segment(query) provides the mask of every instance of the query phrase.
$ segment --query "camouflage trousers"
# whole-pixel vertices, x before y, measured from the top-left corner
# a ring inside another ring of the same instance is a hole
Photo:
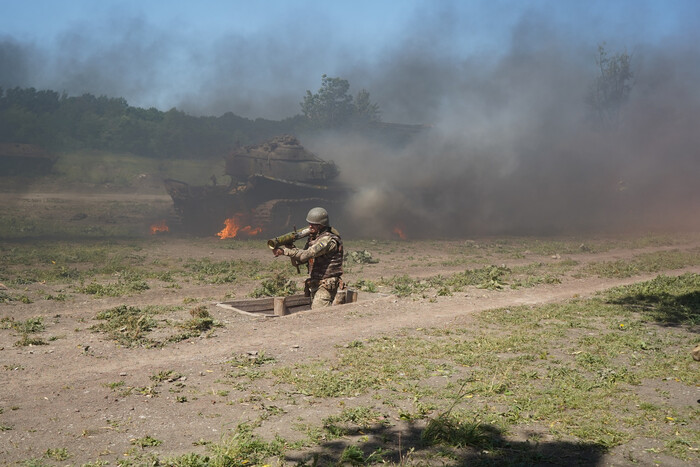
[[[305,282],[305,295],[310,296],[312,300],[311,307],[313,309],[331,306],[333,303],[340,285],[341,281],[339,277],[333,277],[320,280],[321,281],[308,279]]]

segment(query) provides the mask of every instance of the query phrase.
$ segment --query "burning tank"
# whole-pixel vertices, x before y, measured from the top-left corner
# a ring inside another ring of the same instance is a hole
[[[226,159],[225,172],[232,179],[228,185],[217,185],[215,178],[210,186],[192,186],[182,181],[165,179],[165,186],[174,203],[174,208],[186,231],[199,235],[212,235],[218,232],[220,237],[224,239],[222,227],[229,230],[228,238],[234,236],[240,231],[252,234],[263,232],[278,233],[293,229],[295,223],[303,223],[309,209],[319,205],[331,209],[337,209],[347,195],[347,190],[336,180],[339,174],[335,163],[323,160],[305,149],[293,135],[282,135],[260,144],[235,149]]]

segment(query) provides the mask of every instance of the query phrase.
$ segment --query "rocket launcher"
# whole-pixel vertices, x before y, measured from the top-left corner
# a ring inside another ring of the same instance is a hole
[[[307,226],[307,228],[300,230],[296,230],[296,228],[291,232],[282,235],[269,240],[267,242],[268,247],[273,250],[282,246],[291,246],[295,241],[310,235],[310,230]]]

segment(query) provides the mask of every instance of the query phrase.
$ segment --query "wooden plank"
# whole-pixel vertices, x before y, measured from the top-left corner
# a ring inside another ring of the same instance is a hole
[[[303,295],[293,295],[285,297],[285,303],[287,307],[296,307],[306,305],[311,305],[311,298]]]
[[[286,299],[283,297],[275,297],[274,302],[274,315],[279,316],[283,316],[289,314],[289,310],[287,307],[285,303]]]
[[[263,311],[267,310],[272,311],[273,309],[274,300],[273,296],[268,298],[255,299],[243,300],[239,300],[227,302],[222,302],[225,304],[244,311],[255,312]]]
[[[276,298],[284,298],[286,307],[289,308],[293,308],[311,304],[310,298],[303,295],[291,295],[293,296],[281,297],[268,297],[256,299],[248,299],[222,302],[222,304],[235,309],[246,312],[255,313],[267,312],[268,313],[273,314],[274,310],[274,302]]]
[[[257,299],[247,299],[218,303],[217,306],[251,316],[263,316],[267,317],[284,316],[299,311],[310,310],[311,298],[303,295],[293,295],[285,297],[269,297]],[[347,303],[353,303],[357,301],[358,293],[354,290],[347,289],[339,291],[334,302],[334,306]]]
[[[275,315],[270,313],[264,312],[265,311],[251,312],[247,311],[231,306],[225,303],[217,303],[216,307],[217,306],[226,309],[230,310],[246,315],[260,317],[275,317]]]

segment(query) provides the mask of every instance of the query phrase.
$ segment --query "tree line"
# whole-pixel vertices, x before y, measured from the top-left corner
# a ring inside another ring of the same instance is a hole
[[[0,143],[15,143],[36,144],[53,153],[87,149],[130,153],[145,157],[174,159],[220,157],[238,146],[258,143],[279,134],[300,134],[328,129],[361,131],[390,138],[397,143],[419,130],[420,125],[398,125],[382,122],[380,106],[371,100],[369,92],[364,89],[352,96],[348,80],[323,74],[320,89],[314,93],[308,90],[300,103],[301,113],[282,120],[248,119],[229,112],[219,117],[204,116],[194,117],[174,108],[164,112],[154,108],[147,109],[130,106],[125,99],[91,95],[71,96],[53,91],[22,88],[0,89]],[[630,56],[626,53],[609,54],[604,43],[599,46],[596,61],[598,75],[593,82],[586,98],[593,123],[602,128],[616,128],[620,111],[630,94],[633,78]]]
[[[362,90],[355,97],[349,94],[349,81],[322,75],[322,86],[316,94],[308,91],[300,104],[302,113],[282,120],[250,119],[228,112],[218,117],[189,115],[175,108],[165,111],[130,106],[125,99],[87,94],[72,96],[54,91],[31,88],[0,88],[0,142],[35,144],[53,152],[63,152],[88,149],[130,153],[145,157],[174,159],[220,157],[235,147],[259,142],[276,135],[332,128],[342,128],[381,121],[379,106],[371,101],[368,91]]]

